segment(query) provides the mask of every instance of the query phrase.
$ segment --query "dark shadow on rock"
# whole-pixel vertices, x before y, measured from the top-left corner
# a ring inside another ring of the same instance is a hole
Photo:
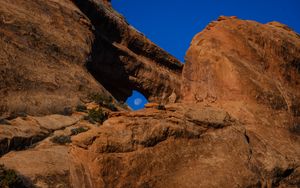
[[[9,187],[10,188],[31,188],[35,187],[30,179],[22,175],[11,169],[6,168],[5,166],[0,164],[0,187],[3,188]]]
[[[183,65],[175,58],[160,48],[150,41],[142,34],[129,25],[124,18],[110,7],[105,5],[102,1],[86,0],[73,0],[76,6],[88,17],[92,24],[92,28],[95,38],[93,44],[91,53],[86,65],[88,70],[94,77],[98,81],[119,101],[125,101],[131,94],[131,90],[137,90],[143,93],[147,98],[152,97],[158,99],[169,96],[175,88],[178,94],[180,86],[179,81]],[[174,72],[179,79],[172,79],[169,75],[169,71]],[[145,77],[148,73],[152,75],[145,79]],[[158,72],[154,67],[161,67]],[[152,77],[157,74],[156,78]],[[138,59],[142,57],[143,60]],[[147,64],[149,60],[150,65]]]
[[[124,67],[125,66],[120,57],[129,55],[114,46],[113,43],[116,42],[118,43],[122,41],[121,35],[121,31],[119,27],[105,14],[104,7],[98,6],[91,1],[74,0],[73,2],[77,5],[82,12],[90,19],[94,28],[93,31],[95,38],[93,45],[92,52],[88,61],[86,65],[89,71],[116,99],[120,101],[124,101],[131,95],[131,91],[136,88],[133,83],[129,80],[129,75],[126,71]]]

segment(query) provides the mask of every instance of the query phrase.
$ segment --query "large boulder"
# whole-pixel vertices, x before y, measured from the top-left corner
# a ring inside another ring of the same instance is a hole
[[[300,63],[300,39],[299,35],[286,26],[277,22],[262,24],[252,21],[241,20],[234,17],[222,17],[211,23],[201,32],[195,36],[186,55],[186,63],[183,70],[182,93],[183,101],[187,103],[195,103],[216,106],[226,111],[245,126],[245,132],[251,151],[251,156],[249,160],[250,169],[267,182],[260,181],[261,185],[272,186],[278,186],[283,180],[274,180],[276,174],[283,174],[287,177],[294,173],[297,180],[292,186],[299,185],[299,170],[292,168],[299,165],[299,135],[300,87],[299,83],[300,75],[299,69]],[[237,175],[237,179],[244,176]],[[278,170],[284,168],[288,171]]]
[[[184,101],[197,102],[239,101],[265,105],[275,110],[287,110],[295,116],[299,116],[300,107],[299,103],[300,95],[300,86],[299,82],[300,76],[300,36],[284,25],[274,22],[266,24],[261,24],[254,21],[246,21],[238,19],[235,17],[226,17],[222,16],[218,20],[211,23],[201,32],[195,36],[186,55],[186,62],[183,73],[183,78],[182,93]]]

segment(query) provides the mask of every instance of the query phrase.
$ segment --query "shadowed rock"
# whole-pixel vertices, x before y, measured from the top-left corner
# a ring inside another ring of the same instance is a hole
[[[6,0],[0,2],[0,46],[0,116],[7,116],[11,113],[23,112],[33,115],[42,115],[54,113],[61,113],[65,107],[72,107],[88,99],[88,95],[96,93],[109,97],[111,92],[117,100],[125,101],[134,89],[141,91],[149,100],[167,101],[169,96],[174,91],[179,99],[180,85],[180,77],[182,65],[178,60],[154,44],[143,35],[126,23],[125,19],[113,10],[106,1],[75,1],[64,0],[60,1],[52,0],[43,1],[35,0],[17,0],[13,2]]]
[[[170,95],[174,92],[177,94],[177,99],[179,99],[182,65],[179,61],[146,38],[144,35],[128,24],[123,17],[104,2],[100,0],[89,0],[85,1],[77,0],[73,0],[83,13],[85,13],[95,28],[94,33],[96,38],[92,50],[91,59],[88,63],[88,68],[95,78],[118,99],[124,101],[131,95],[132,90],[138,90],[144,94],[150,101],[162,101],[167,102]]]

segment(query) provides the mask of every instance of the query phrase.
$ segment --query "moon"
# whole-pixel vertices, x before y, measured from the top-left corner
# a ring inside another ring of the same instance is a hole
[[[134,101],[134,105],[138,106],[142,103],[142,99],[140,98],[136,98]]]

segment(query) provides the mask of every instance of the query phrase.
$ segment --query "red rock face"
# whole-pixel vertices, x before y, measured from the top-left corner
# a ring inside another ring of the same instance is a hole
[[[286,26],[276,22],[265,24],[237,19],[236,17],[221,17],[216,21],[211,23],[203,31],[196,35],[186,55],[186,63],[183,71],[182,94],[184,103],[198,103],[206,105],[219,107],[225,110],[241,123],[245,130],[245,134],[251,148],[251,156],[249,162],[251,172],[260,171],[260,178],[268,180],[262,186],[277,186],[281,183],[274,180],[276,168],[282,169],[284,165],[293,166],[299,162],[299,148],[299,114],[300,108],[299,104],[300,94],[299,76],[300,56],[300,39],[299,35]],[[276,152],[284,154],[271,157],[267,152]],[[282,156],[289,156],[287,160],[283,160]],[[296,177],[299,177],[299,173],[295,171]]]
[[[220,17],[218,20],[209,24],[205,30],[195,36],[189,49],[186,55],[186,62],[183,73],[182,95],[184,101],[202,103],[222,103],[241,102],[248,106],[255,105],[255,108],[270,108],[277,112],[285,112],[290,115],[290,120],[294,122],[291,126],[295,126],[298,131],[300,104],[300,85],[299,81],[300,77],[299,67],[300,63],[300,39],[299,35],[286,26],[277,22],[273,22],[266,24],[262,24],[252,21],[245,21],[232,17]]]
[[[299,81],[300,75],[299,69],[300,59],[300,36],[285,26],[278,23],[261,24],[253,21],[245,21],[234,18],[221,17],[218,21],[210,23],[205,30],[195,36],[189,49],[186,55],[186,62],[183,74],[183,84],[182,88],[184,101],[202,102],[225,101],[246,101],[265,105],[270,107],[275,110],[290,110],[296,117],[300,109],[298,103],[300,95],[300,85]]]
[[[172,93],[176,94],[178,100],[180,96],[181,73],[183,65],[175,58],[154,44],[141,33],[127,23],[123,17],[102,1],[92,0],[83,1],[79,0],[74,0],[75,4],[85,13],[92,23],[95,28],[94,34],[96,38],[93,48],[90,61],[87,66],[96,79],[118,99],[124,101],[130,96],[133,89],[138,90],[144,94],[150,101],[163,102],[168,102],[168,98]]]
[[[98,93],[104,96],[111,96],[120,101],[124,101],[130,96],[133,89],[140,90],[150,101],[167,102],[170,95],[176,93],[175,99],[179,99],[182,64],[176,59],[153,43],[127,23],[124,18],[110,7],[110,1],[95,0],[79,1],[71,1],[65,0],[59,1],[51,0],[43,2],[36,0],[17,0],[13,2],[8,0],[2,0],[0,4],[1,17],[0,22],[0,56],[0,116],[7,116],[11,113],[26,113],[37,115],[42,115],[54,113],[61,113],[65,107],[73,107],[82,102],[87,100],[87,96],[94,93]]]
[[[109,6],[108,1],[96,0],[79,1],[55,0],[42,1],[38,0],[1,0],[0,5],[0,112],[22,111],[29,112],[34,115],[51,114],[39,117],[24,114],[20,117],[0,118],[0,163],[6,166],[0,166],[0,187],[8,187],[7,182],[3,180],[9,169],[15,170],[16,176],[22,177],[22,181],[12,182],[10,186],[21,187],[88,187],[92,188],[113,187],[159,187],[163,188],[234,187],[299,187],[300,183],[299,97],[300,37],[285,25],[275,22],[264,25],[253,21],[240,20],[235,17],[221,17],[194,38],[188,51],[184,67],[173,57],[154,44],[128,24],[125,20]],[[120,100],[129,95],[132,89],[139,89],[151,100],[159,102],[175,101],[180,99],[182,103],[169,104],[151,103],[143,110],[132,112],[118,106],[110,96]],[[70,112],[66,115],[53,114],[66,105],[75,105],[79,101],[86,103],[74,112]],[[93,103],[84,100],[86,95],[95,91],[101,93]]]
[[[9,0],[4,0],[0,2],[0,57],[0,116],[19,112],[39,115],[63,112],[64,107],[75,106],[91,92],[100,93],[104,95],[110,95],[89,73],[85,68],[85,64],[89,55],[94,38],[93,34],[91,30],[92,26],[90,22],[80,10],[73,4],[66,0],[57,1],[17,0],[13,2]]]
[[[111,0],[103,0],[103,1],[106,5],[111,6]]]

